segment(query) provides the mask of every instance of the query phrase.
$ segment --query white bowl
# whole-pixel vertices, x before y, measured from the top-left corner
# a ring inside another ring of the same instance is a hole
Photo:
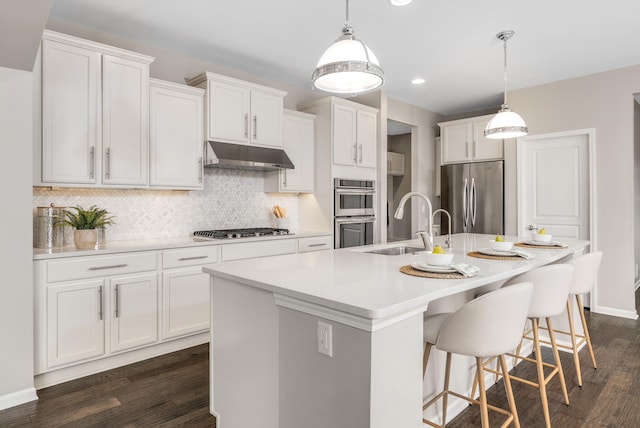
[[[534,241],[543,242],[550,242],[552,239],[552,235],[550,234],[546,234],[532,233],[532,238]]]
[[[490,240],[489,243],[491,249],[498,251],[509,251],[511,250],[513,246],[513,242],[504,241],[500,241]]]
[[[429,265],[438,266],[449,266],[452,262],[454,254],[453,253],[435,254],[431,252],[426,252],[422,254],[424,254],[426,261]]]

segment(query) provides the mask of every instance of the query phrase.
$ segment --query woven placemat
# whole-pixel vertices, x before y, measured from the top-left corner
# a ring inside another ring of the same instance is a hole
[[[514,246],[522,247],[526,248],[547,249],[562,249],[563,247],[556,245],[539,245],[531,244],[524,242],[519,242],[514,244]]]
[[[416,269],[409,265],[405,265],[400,268],[400,272],[408,275],[427,278],[444,279],[461,279],[465,277],[458,272],[445,273],[427,272]]]
[[[467,253],[468,256],[478,258],[494,260],[499,260],[512,261],[515,259],[520,259],[524,260],[524,259],[517,255],[511,256],[497,256],[484,254],[476,251],[472,251],[472,252]]]

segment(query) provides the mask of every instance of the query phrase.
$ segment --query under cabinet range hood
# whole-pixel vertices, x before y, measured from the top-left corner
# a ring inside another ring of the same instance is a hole
[[[294,169],[294,165],[283,149],[250,146],[212,141],[207,141],[206,146],[205,167],[215,167],[272,171],[284,169]]]

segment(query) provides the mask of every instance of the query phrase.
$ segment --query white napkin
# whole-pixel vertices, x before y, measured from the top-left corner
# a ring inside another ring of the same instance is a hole
[[[535,258],[535,254],[522,250],[513,248],[511,251],[521,257],[528,260],[528,259],[532,259]]]
[[[552,241],[552,245],[553,243],[555,247],[556,246],[563,248],[567,248],[568,246],[568,245],[558,241]]]
[[[465,277],[472,277],[478,274],[480,270],[477,266],[470,265],[465,263],[453,263],[449,266],[454,269]]]

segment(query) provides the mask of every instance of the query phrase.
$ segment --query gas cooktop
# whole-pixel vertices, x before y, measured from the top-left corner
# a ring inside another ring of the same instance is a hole
[[[239,229],[207,230],[205,231],[196,231],[192,234],[197,238],[210,239],[230,239],[250,237],[276,236],[293,234],[287,229],[275,228],[241,228]]]

